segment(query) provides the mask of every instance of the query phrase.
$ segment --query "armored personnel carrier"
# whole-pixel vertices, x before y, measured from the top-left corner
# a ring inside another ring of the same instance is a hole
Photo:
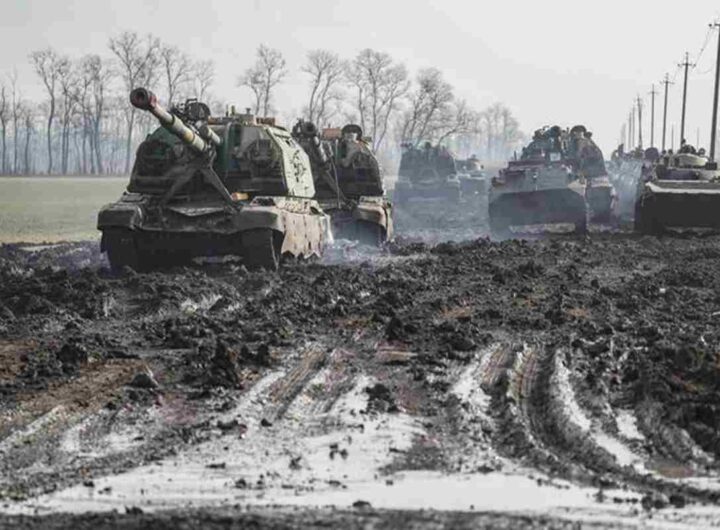
[[[393,197],[396,204],[401,204],[413,199],[440,199],[455,203],[460,201],[462,193],[456,162],[450,151],[441,145],[433,146],[427,141],[421,149],[409,144],[403,144],[404,151],[402,155]]]
[[[647,234],[657,234],[672,228],[689,228],[720,229],[720,171],[716,162],[710,162],[701,148],[698,152],[693,146],[685,144],[676,155],[671,152],[662,155],[650,171],[646,172],[639,185],[635,207],[635,230]]]
[[[130,94],[131,105],[155,115],[161,125],[140,144],[127,190],[119,200],[102,208],[98,216],[98,229],[102,231],[101,250],[106,252],[112,269],[119,270],[126,266],[136,269],[147,269],[200,256],[238,255],[248,268],[277,269],[282,256],[307,257],[320,255],[327,240],[328,219],[314,198],[315,192],[309,157],[288,131],[275,125],[273,119],[261,119],[248,114],[236,114],[234,109],[221,117],[213,117],[205,104],[192,100],[168,111],[161,106],[153,93],[143,88],[136,88]]]
[[[589,219],[600,220],[609,219],[613,208],[614,192],[606,173],[602,153],[583,126],[575,126],[569,131],[555,126],[536,131],[530,144],[523,149],[520,158],[509,162],[508,167],[500,171],[499,176],[492,180],[489,192],[489,213],[491,230],[497,237],[509,237],[512,233],[512,227],[524,227],[538,225],[572,224],[577,233],[585,233]]]
[[[381,245],[393,236],[392,208],[384,193],[381,168],[368,142],[364,139],[361,127],[354,124],[348,124],[341,128],[328,128],[320,132],[313,122],[299,120],[291,131],[293,136],[303,147],[311,160],[317,201],[331,218],[334,237],[357,240],[363,243]]]

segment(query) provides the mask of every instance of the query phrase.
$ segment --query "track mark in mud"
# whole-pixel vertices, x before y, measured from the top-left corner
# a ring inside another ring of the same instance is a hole
[[[303,390],[309,382],[326,362],[328,355],[324,350],[311,348],[304,353],[299,363],[289,371],[287,375],[275,383],[270,391],[269,398],[272,402],[274,406],[266,412],[268,416],[278,419],[282,417],[295,399]]]
[[[499,452],[554,475],[572,478],[576,482],[601,488],[630,486],[642,494],[650,492],[666,495],[674,502],[683,504],[688,500],[716,503],[720,498],[719,494],[688,483],[666,480],[645,470],[639,457],[620,440],[597,428],[577,403],[562,360],[564,352],[541,345],[534,345],[517,352],[511,373],[506,385],[500,385],[501,393],[493,396],[494,404],[501,407],[495,419],[499,423],[495,446]]]
[[[649,463],[649,467],[671,478],[692,475],[697,467],[707,467],[713,465],[714,459],[699,447],[685,430],[664,421],[665,414],[659,404],[645,400],[636,405],[637,424],[640,431],[646,438],[652,442],[660,457]]]
[[[479,374],[481,387],[484,391],[489,393],[494,390],[506,375],[513,358],[513,346],[509,344],[499,344],[488,349],[489,352],[482,356]]]

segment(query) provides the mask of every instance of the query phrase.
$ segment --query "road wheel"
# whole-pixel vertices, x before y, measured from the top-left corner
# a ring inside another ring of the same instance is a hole
[[[111,270],[115,273],[121,273],[126,266],[136,271],[142,270],[144,264],[141,258],[141,254],[138,250],[134,232],[126,229],[112,229],[103,231],[103,247],[106,251]]]
[[[242,233],[241,237],[242,247],[242,255],[245,266],[250,270],[255,270],[264,269],[272,271],[278,270],[280,262],[280,245],[276,231],[269,229],[253,229]]]

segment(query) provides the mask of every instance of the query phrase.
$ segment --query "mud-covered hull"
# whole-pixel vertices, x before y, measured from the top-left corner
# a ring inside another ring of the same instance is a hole
[[[703,181],[683,181],[655,180],[646,183],[643,187],[636,202],[635,217],[635,228],[642,233],[657,233],[667,228],[706,228],[720,231],[720,183]]]
[[[586,231],[587,214],[583,188],[567,187],[536,190],[532,191],[515,191],[491,192],[489,203],[489,214],[491,230],[495,235],[506,236],[510,234],[511,227],[519,227],[558,224],[574,224],[576,231],[582,232]]]
[[[334,238],[357,240],[364,243],[380,246],[390,240],[394,234],[394,230],[391,204],[383,197],[363,197],[347,205],[340,204],[336,201],[321,201],[322,209],[330,216]]]
[[[314,200],[277,197],[256,197],[253,201],[232,206],[218,201],[174,203],[162,207],[147,197],[127,194],[124,198],[103,208],[98,215],[98,229],[103,232],[102,251],[106,251],[114,269],[126,265],[136,268],[151,268],[155,265],[201,256],[238,255],[254,267],[276,268],[282,255],[306,258],[321,255],[327,238],[329,220]],[[255,239],[259,240],[261,249],[255,248]]]

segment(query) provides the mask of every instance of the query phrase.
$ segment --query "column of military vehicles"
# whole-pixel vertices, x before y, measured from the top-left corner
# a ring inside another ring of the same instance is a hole
[[[319,130],[314,123],[299,120],[289,132],[274,121],[229,109],[224,116],[212,116],[207,105],[191,99],[166,111],[152,92],[139,87],[130,93],[130,104],[153,115],[161,124],[139,146],[127,190],[118,201],[102,208],[98,216],[101,244],[113,271],[127,267],[140,270],[181,263],[195,257],[232,255],[240,257],[248,268],[276,270],[284,257],[305,258],[319,257],[333,236],[381,246],[393,237],[393,209],[385,194],[382,169],[359,125]],[[603,155],[584,125],[570,128],[548,127],[536,131],[528,145],[491,179],[475,156],[459,160],[445,146],[404,144],[393,199],[396,207],[410,210],[428,208],[437,210],[487,208],[491,233],[497,238],[511,237],[531,227],[568,226],[574,233],[586,234],[589,223],[615,223],[619,218],[633,216],[637,232],[656,234],[668,229],[695,227],[720,228],[720,170],[699,151],[685,144],[678,153],[660,153],[654,148],[625,153],[620,145],[606,167]]]

